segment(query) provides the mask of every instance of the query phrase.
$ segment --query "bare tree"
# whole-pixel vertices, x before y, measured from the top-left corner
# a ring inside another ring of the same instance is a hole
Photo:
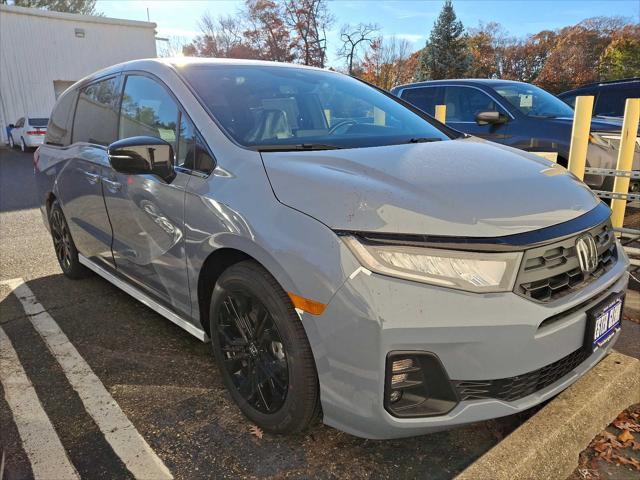
[[[244,32],[245,28],[240,19],[240,15],[233,17],[232,16],[213,18],[207,11],[198,22],[198,26],[201,32],[191,43],[183,47],[183,53],[187,55],[209,57],[253,58],[257,58],[255,52],[245,44]]]
[[[182,55],[185,46],[189,44],[185,37],[177,36],[171,36],[167,38],[156,38],[158,46],[158,57],[173,57],[177,56]]]
[[[379,25],[370,23],[365,24],[361,23],[355,26],[347,24],[342,26],[340,33],[340,37],[342,44],[338,52],[339,58],[345,58],[347,65],[349,75],[353,74],[353,68],[358,48],[366,45],[370,46],[372,41],[375,39],[375,35],[379,30]]]
[[[365,54],[363,61],[360,67],[362,71],[360,76],[367,81],[387,90],[400,83],[405,83],[410,80],[412,74],[415,69],[415,61],[411,62],[410,45],[406,39],[400,39],[394,36],[385,39],[381,35],[373,39]]]
[[[327,0],[285,0],[285,19],[286,25],[293,34],[294,48],[297,52],[298,59],[302,64],[324,67],[326,60],[326,51],[327,47],[326,32],[333,22],[333,17],[327,8]]]

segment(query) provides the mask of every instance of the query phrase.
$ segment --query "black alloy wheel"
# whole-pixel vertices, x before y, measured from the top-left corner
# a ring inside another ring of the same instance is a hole
[[[287,355],[279,332],[270,314],[258,299],[246,291],[228,292],[218,313],[218,330],[220,347],[225,357],[223,368],[227,371],[240,395],[245,399],[247,403],[260,412],[269,413],[279,410],[285,402],[288,386],[288,378]]]
[[[305,430],[320,414],[319,387],[314,358],[301,319],[295,311],[289,297],[274,278],[261,266],[250,259],[233,265],[223,272],[215,284],[211,299],[209,318],[213,352],[224,383],[231,396],[242,412],[254,423],[266,431],[273,433],[293,433]]]
[[[50,230],[53,242],[55,253],[59,264],[64,274],[70,278],[77,279],[86,277],[90,271],[79,262],[78,253],[63,212],[59,204],[56,199],[51,205],[49,217]]]
[[[51,218],[51,233],[53,240],[56,256],[63,271],[70,269],[71,265],[71,237],[68,228],[59,208],[52,211]]]

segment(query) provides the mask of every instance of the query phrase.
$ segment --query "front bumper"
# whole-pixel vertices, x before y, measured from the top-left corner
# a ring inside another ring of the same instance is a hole
[[[599,279],[576,293],[549,304],[539,304],[512,293],[475,294],[387,277],[359,269],[340,288],[320,317],[303,314],[302,319],[314,352],[320,383],[321,399],[325,423],[357,436],[380,439],[410,436],[432,432],[463,424],[512,414],[529,408],[555,395],[566,388],[597,363],[610,351],[619,334],[603,349],[595,352],[567,374],[547,387],[514,401],[490,399],[460,401],[450,412],[439,416],[410,418],[398,418],[387,412],[383,406],[386,356],[391,351],[425,351],[437,355],[450,379],[466,381],[500,379],[522,375],[553,363],[582,348],[586,325],[586,311],[611,293],[626,290],[628,260],[618,244],[618,263]],[[542,321],[555,316],[556,320],[540,328]]]

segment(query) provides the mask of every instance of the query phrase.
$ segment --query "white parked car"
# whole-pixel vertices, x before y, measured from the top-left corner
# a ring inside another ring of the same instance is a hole
[[[24,153],[29,148],[33,148],[37,147],[43,143],[47,130],[48,118],[44,116],[30,116],[19,118],[14,125],[9,125],[10,130],[9,137],[9,144],[10,148],[20,147]]]

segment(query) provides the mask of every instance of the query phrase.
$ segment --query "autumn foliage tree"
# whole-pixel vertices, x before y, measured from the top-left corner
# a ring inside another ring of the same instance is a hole
[[[630,77],[640,77],[640,25],[628,25],[613,34],[613,39],[602,54],[600,61],[599,70],[601,79],[606,80],[612,80]]]

